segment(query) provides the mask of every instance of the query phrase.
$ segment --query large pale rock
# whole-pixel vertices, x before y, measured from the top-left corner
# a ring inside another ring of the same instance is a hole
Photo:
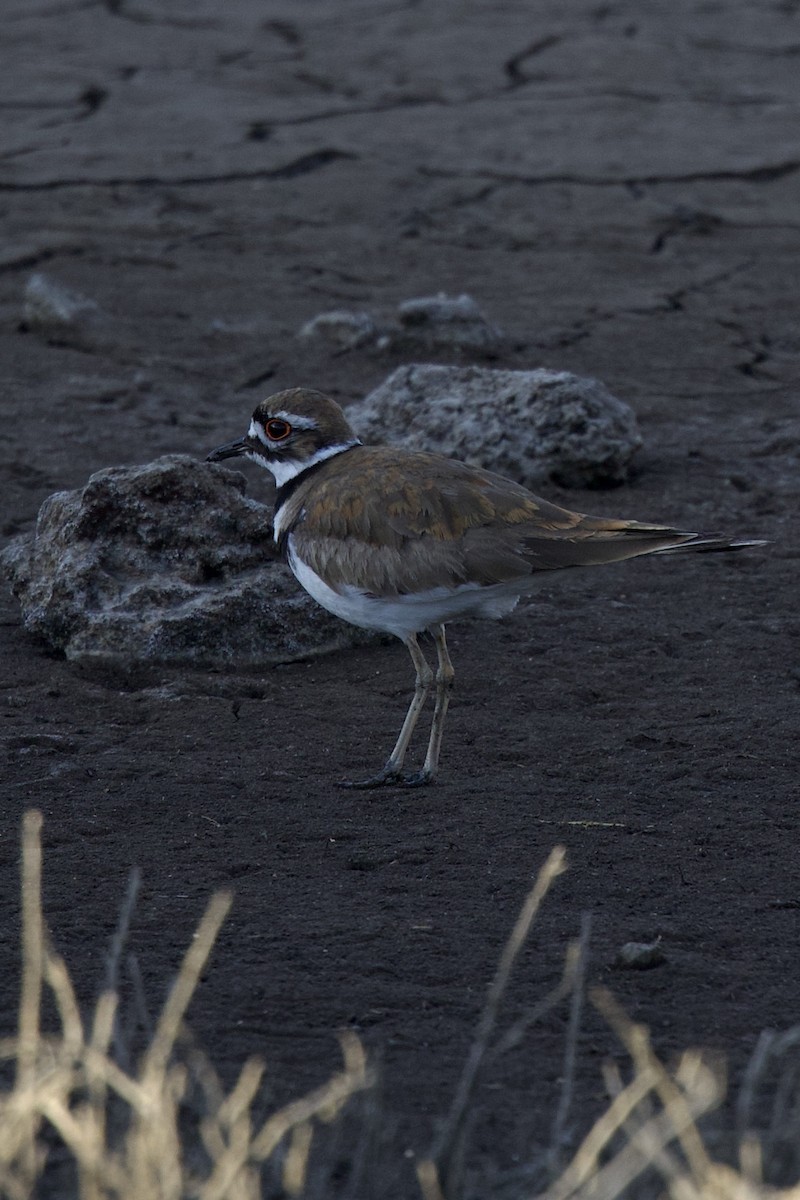
[[[93,475],[83,489],[51,495],[41,507],[35,533],[14,540],[0,560],[22,605],[25,627],[72,660],[121,664],[150,663],[235,668],[250,668],[323,653],[368,636],[324,612],[303,593],[287,568],[274,558],[270,509],[245,496],[245,479],[234,471],[181,456],[168,456],[142,466],[108,468]]]
[[[365,442],[394,442],[408,448],[434,450],[502,473],[532,488],[550,480],[569,486],[610,486],[624,480],[631,458],[642,441],[632,409],[609,392],[598,380],[542,369],[524,371],[414,364],[400,367],[362,401],[348,407],[348,418]]]

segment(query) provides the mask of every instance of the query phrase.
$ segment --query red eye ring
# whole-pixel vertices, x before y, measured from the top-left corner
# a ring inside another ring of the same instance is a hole
[[[286,439],[292,433],[292,428],[290,424],[284,420],[279,418],[271,418],[265,422],[264,427],[265,432],[270,441],[278,442]]]

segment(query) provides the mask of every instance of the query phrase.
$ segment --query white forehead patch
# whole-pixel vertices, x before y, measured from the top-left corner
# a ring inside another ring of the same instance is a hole
[[[248,432],[248,437],[256,439],[266,446],[270,446],[268,440],[260,424],[255,421],[255,419],[251,419],[251,420]]]

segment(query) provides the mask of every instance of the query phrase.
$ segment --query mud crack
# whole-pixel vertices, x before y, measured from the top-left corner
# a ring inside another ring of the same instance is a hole
[[[105,178],[72,178],[45,180],[23,183],[0,181],[0,192],[33,192],[85,187],[152,186],[179,187],[230,183],[253,180],[290,179],[319,170],[337,160],[355,160],[358,156],[350,152],[329,147],[300,156],[281,167],[173,177],[154,175],[132,176],[117,176]]]
[[[419,171],[424,175],[433,178],[462,179],[488,179],[499,183],[516,183],[532,186],[559,184],[573,184],[579,186],[610,187],[626,186],[630,187],[678,183],[685,183],[733,180],[741,180],[760,183],[773,181],[790,175],[800,170],[800,159],[792,159],[785,162],[741,169],[725,168],[713,171],[680,172],[672,174],[650,174],[630,176],[583,175],[569,172],[535,175],[512,172],[477,170],[467,172],[422,166]]]

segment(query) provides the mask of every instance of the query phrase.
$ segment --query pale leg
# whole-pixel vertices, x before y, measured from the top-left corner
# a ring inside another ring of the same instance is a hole
[[[429,629],[435,640],[438,658],[438,666],[435,678],[436,682],[436,692],[435,707],[429,742],[423,769],[416,775],[407,778],[404,782],[409,785],[417,784],[421,785],[435,781],[438,770],[438,763],[446,716],[450,700],[455,673],[447,648],[444,625],[438,624]]]
[[[375,776],[363,781],[345,781],[341,786],[355,788],[373,788],[388,784],[411,782],[428,782],[416,777],[407,781],[400,775],[410,740],[434,679],[433,672],[420,648],[415,634],[411,634],[404,642],[408,649],[416,670],[415,690],[395,746],[384,767]],[[438,687],[437,682],[437,713],[439,708]]]

